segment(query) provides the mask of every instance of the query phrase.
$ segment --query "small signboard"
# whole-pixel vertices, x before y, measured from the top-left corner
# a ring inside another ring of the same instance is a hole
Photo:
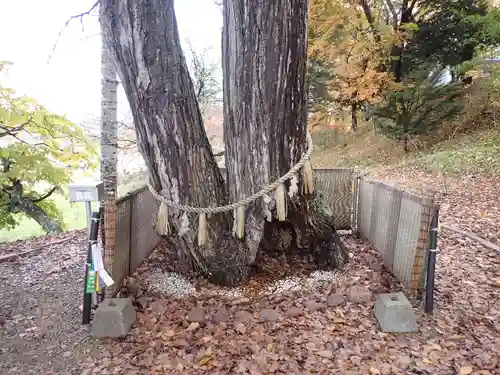
[[[68,185],[70,202],[84,202],[101,201],[103,197],[104,193],[104,186],[103,182],[99,181],[89,181],[91,182],[75,183]]]

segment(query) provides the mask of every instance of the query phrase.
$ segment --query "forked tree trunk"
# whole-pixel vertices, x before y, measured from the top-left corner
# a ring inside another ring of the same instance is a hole
[[[132,2],[124,0],[100,0],[100,12],[102,29],[112,49],[119,75],[129,102],[134,121],[139,149],[145,161],[154,186],[165,196],[177,203],[198,207],[214,207],[227,203],[227,195],[224,180],[213,156],[211,147],[208,141],[183,52],[181,48],[172,0],[139,0]],[[198,214],[187,214],[189,221],[189,232],[178,236],[184,213],[170,208],[170,219],[173,231],[174,245],[187,257],[194,259],[194,265],[205,273],[216,283],[233,284],[246,277],[248,267],[245,246],[231,235],[232,213],[208,216],[208,243],[201,248],[197,246],[196,235],[198,227]]]
[[[306,145],[306,107],[305,74],[306,42],[306,2],[299,0],[284,0],[279,7],[270,1],[235,0],[224,3],[224,110],[229,194],[232,201],[248,196],[288,171],[301,157]],[[197,207],[218,206],[228,202],[228,194],[220,171],[216,164],[207,138],[184,56],[181,49],[172,0],[100,0],[101,24],[112,48],[116,64],[132,111],[140,151],[144,158],[154,185],[173,201]],[[262,201],[249,206],[246,215],[245,244],[232,236],[232,213],[216,214],[208,218],[209,242],[200,248],[196,244],[197,215],[189,214],[190,230],[179,236],[183,213],[170,209],[174,245],[189,257],[215,282],[232,285],[245,278],[265,231],[271,239],[282,225],[265,225]],[[345,260],[345,255],[331,221],[315,200],[299,197],[290,204],[290,220],[297,246],[319,250],[328,265],[338,265]]]
[[[299,0],[267,1],[243,0],[223,0],[223,45],[224,135],[230,199],[235,201],[248,196],[282,176],[299,161],[306,149],[307,107],[306,72],[307,42],[307,1]],[[289,201],[289,227],[275,221],[267,225],[263,214],[264,206],[262,200],[248,206],[246,214],[246,243],[250,250],[250,263],[254,258],[265,232],[264,247],[278,247],[283,250],[288,247],[306,248],[312,250],[323,266],[339,266],[346,261],[345,252],[334,228],[332,219],[314,198],[301,196]],[[291,240],[282,242],[283,237]]]

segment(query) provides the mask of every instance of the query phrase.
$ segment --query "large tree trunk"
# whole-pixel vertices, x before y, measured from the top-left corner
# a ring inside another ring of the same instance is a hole
[[[100,6],[101,24],[106,38],[111,46],[118,72],[131,108],[140,152],[144,158],[154,186],[165,196],[175,202],[196,207],[214,207],[227,203],[227,194],[223,177],[214,159],[197,103],[194,89],[180,44],[173,4],[173,0],[139,0],[132,2],[124,0],[101,0]],[[208,216],[208,243],[200,248],[197,244],[198,214],[187,214],[190,230],[180,233],[184,213],[170,208],[170,219],[173,232],[172,240],[183,256],[194,259],[194,265],[217,283],[234,284],[245,277],[249,266],[244,245],[232,237],[232,213],[226,213]]]
[[[358,112],[358,108],[357,103],[352,103],[351,106],[351,130],[354,132],[356,132],[358,128],[358,115],[357,117]]]
[[[248,196],[282,176],[299,161],[306,148],[307,95],[306,84],[307,28],[307,1],[299,0],[267,1],[241,0],[223,0],[224,21],[223,40],[224,134],[230,199],[235,201]],[[274,221],[266,226],[264,203],[260,200],[247,207],[246,216],[245,238],[249,251],[249,262],[253,261],[265,232],[264,247],[296,247],[311,249],[324,266],[340,266],[346,259],[346,254],[335,230],[331,218],[314,198],[301,196],[289,201],[289,226]],[[272,237],[290,238],[284,244]]]
[[[305,79],[307,3],[301,0],[287,0],[280,3],[238,0],[224,3],[224,97],[226,156],[228,175],[229,195],[232,201],[247,197],[285,173],[298,161],[305,150],[306,140],[306,100]],[[220,171],[216,164],[206,134],[185,59],[181,49],[172,0],[101,0],[100,9],[103,32],[113,50],[114,59],[132,111],[140,151],[144,158],[155,187],[174,202],[197,207],[219,206],[228,203],[228,194]],[[207,245],[198,247],[196,240],[198,214],[187,214],[191,229],[181,231],[184,213],[171,208],[170,219],[174,234],[171,238],[174,246],[195,261],[195,265],[216,283],[234,284],[246,277],[250,265],[254,260],[264,232],[273,240],[276,234],[292,228],[293,241],[297,247],[314,249],[325,265],[334,266],[345,262],[345,254],[332,224],[332,220],[315,200],[297,196],[289,204],[289,225],[265,224],[264,206],[261,200],[247,207],[244,242],[232,236],[232,212],[208,217],[209,235]]]

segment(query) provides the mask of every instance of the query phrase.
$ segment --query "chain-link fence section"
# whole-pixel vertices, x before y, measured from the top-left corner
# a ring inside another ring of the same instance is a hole
[[[358,230],[359,234],[370,242],[381,255],[386,266],[403,284],[411,298],[417,298],[421,296],[425,285],[423,281],[425,277],[425,252],[428,246],[429,228],[431,217],[431,210],[434,204],[433,199],[415,195],[377,181],[371,181],[361,177],[359,185]]]
[[[322,197],[328,205],[333,215],[336,229],[344,230],[351,229],[352,187],[353,176],[354,171],[350,168],[336,168],[332,169],[314,169],[315,188],[317,193],[322,195]]]

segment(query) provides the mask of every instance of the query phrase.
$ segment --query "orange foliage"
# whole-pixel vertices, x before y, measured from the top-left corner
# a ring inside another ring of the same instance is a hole
[[[384,91],[391,81],[390,74],[380,68],[383,62],[387,62],[393,34],[389,29],[386,33],[382,27],[377,32],[380,39],[376,39],[360,8],[356,5],[340,0],[311,0],[309,12],[309,42],[308,57],[322,62],[328,65],[331,73],[329,84],[329,93],[339,105],[344,106],[359,105],[365,103],[375,103],[381,100]]]

